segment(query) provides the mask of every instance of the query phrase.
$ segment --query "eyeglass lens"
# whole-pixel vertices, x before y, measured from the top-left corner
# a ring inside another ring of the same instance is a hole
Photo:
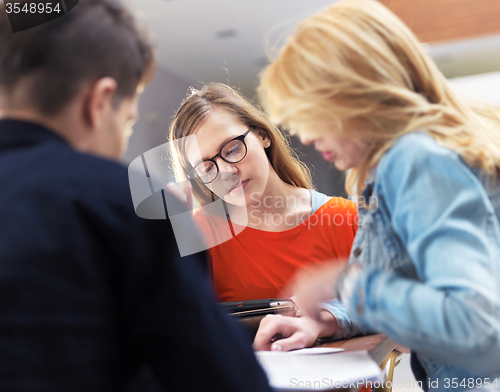
[[[242,160],[245,156],[246,152],[246,147],[243,141],[238,140],[231,141],[223,147],[220,154],[223,160],[229,163],[237,163]],[[212,161],[203,161],[198,165],[194,168],[193,172],[197,177],[197,179],[205,183],[213,181],[216,177],[218,173],[218,168],[216,164]]]

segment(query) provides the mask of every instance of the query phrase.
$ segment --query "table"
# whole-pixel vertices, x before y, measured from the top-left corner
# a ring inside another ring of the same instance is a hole
[[[362,336],[315,345],[318,347],[332,347],[343,348],[347,351],[367,350],[372,359],[380,366],[384,364],[384,363],[397,346],[397,343],[385,335],[381,334],[373,334]]]
[[[377,388],[375,392],[392,392],[392,385],[394,369],[398,362],[401,354],[399,345],[384,334],[373,334],[315,345],[318,347],[331,347],[342,348],[346,351],[350,351],[367,350],[372,359],[383,369],[385,381],[391,381],[390,385],[385,382],[381,388]]]
[[[315,344],[315,347],[333,347],[342,348],[346,351],[351,351],[366,350],[371,357],[380,367],[384,373],[384,377],[386,381],[391,381],[392,384],[394,369],[398,362],[402,351],[409,352],[387,336],[382,334],[371,334],[325,343]],[[238,320],[244,323],[253,339],[263,316],[259,317],[252,317]],[[375,392],[392,392],[392,387],[388,388],[385,382],[383,388],[378,388]],[[336,392],[345,392],[348,390],[339,390]]]

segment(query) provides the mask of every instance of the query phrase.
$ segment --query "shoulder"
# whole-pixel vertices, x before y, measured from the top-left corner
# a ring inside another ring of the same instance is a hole
[[[331,197],[311,216],[310,221],[315,222],[321,222],[321,226],[325,229],[328,227],[327,231],[331,236],[336,237],[340,235],[345,236],[350,239],[347,242],[352,241],[353,237],[357,230],[358,224],[358,204],[342,197]],[[332,226],[335,230],[331,230]]]
[[[89,154],[84,154],[71,150],[66,158],[70,158],[74,164],[69,169],[60,171],[59,191],[67,193],[63,196],[62,202],[68,205],[69,214],[77,215],[75,221],[87,224],[95,230],[105,232],[107,236],[107,241],[111,243],[121,242],[121,247],[130,253],[125,257],[132,261],[140,255],[145,259],[159,256],[164,257],[172,257],[177,254],[173,229],[171,222],[168,218],[165,204],[172,211],[182,211],[183,207],[180,202],[166,194],[162,197],[163,192],[154,192],[151,187],[145,171],[138,171],[134,174],[141,180],[133,184],[133,176],[124,164]],[[191,230],[191,221],[184,220],[183,229],[187,231]],[[60,159],[65,159],[63,154]],[[136,197],[132,197],[135,191]]]
[[[314,190],[310,190],[312,198],[313,213],[321,210],[322,213],[335,213],[350,212],[357,213],[357,204],[354,202],[349,200],[342,197],[332,197]]]
[[[16,198],[28,208],[32,208],[57,211],[60,216],[69,215],[76,215],[84,219],[92,219],[100,221],[106,219],[115,221],[126,220],[130,223],[137,218],[132,199],[127,168],[121,164],[96,156],[79,152],[68,146],[54,143],[48,143],[28,151],[11,154],[13,171],[9,174],[8,187],[9,198]]]
[[[87,250],[97,246],[117,253],[137,256],[140,250],[144,257],[169,243],[168,237],[172,231],[170,223],[164,219],[153,220],[140,218],[136,213],[130,190],[127,168],[120,164],[93,155],[83,154],[64,145],[53,143],[48,143],[34,148],[19,150],[4,155],[1,159],[7,165],[0,165],[0,183],[2,187],[0,216],[30,222],[30,226],[39,228],[45,237],[64,239],[57,246],[75,248],[83,245]],[[17,209],[8,208],[15,204]]]
[[[416,165],[427,165],[439,160],[450,161],[459,161],[458,154],[454,151],[440,145],[429,135],[422,132],[414,132],[399,138],[392,147],[382,158],[378,166],[377,171],[387,171],[391,169],[406,169],[411,166]]]
[[[227,225],[228,220],[221,216],[216,214],[215,211],[208,211],[205,207],[200,207],[193,210],[193,218],[196,224],[202,227],[211,228],[215,226],[216,227],[220,225]]]
[[[352,213],[350,214],[357,214],[357,203],[342,197],[328,197],[326,204],[325,202],[321,208],[323,213],[335,214],[339,213],[344,214]]]
[[[384,197],[390,210],[406,204],[405,210],[418,204],[426,207],[426,216],[436,216],[441,210],[449,208],[450,203],[475,199],[476,201],[480,199],[487,203],[487,194],[473,170],[467,165],[456,151],[440,145],[429,135],[419,132],[401,137],[393,147],[382,159],[376,171],[375,186],[378,194]]]
[[[44,174],[52,187],[65,197],[71,198],[85,202],[120,204],[129,207],[133,210],[128,170],[123,164],[93,155],[78,152],[71,149],[65,149],[58,152],[58,156],[54,158],[53,162],[44,167]]]
[[[376,183],[380,186],[393,184],[394,185],[411,182],[416,179],[425,179],[425,181],[441,181],[444,179],[452,179],[465,173],[468,177],[473,175],[470,169],[461,158],[458,153],[437,143],[431,136],[422,132],[413,132],[398,139],[392,147],[382,158],[376,170]]]
[[[317,212],[321,217],[322,220],[324,216],[329,216],[329,220],[333,226],[346,226],[353,227],[354,233],[357,229],[357,223],[358,207],[357,203],[347,199],[340,197],[331,197]]]

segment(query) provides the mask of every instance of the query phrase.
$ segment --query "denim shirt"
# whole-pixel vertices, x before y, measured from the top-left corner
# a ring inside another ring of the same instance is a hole
[[[424,390],[449,391],[482,387],[496,392],[500,388],[500,346],[500,185],[480,171],[469,167],[456,152],[441,146],[425,133],[417,132],[402,136],[382,159],[363,193],[367,203],[371,200],[375,207],[370,209],[359,207],[360,227],[354,240],[349,263],[358,262],[362,267],[348,293],[341,293],[343,304],[335,300],[322,305],[339,318],[339,324],[345,328],[344,336],[358,332],[360,328],[385,333],[399,343],[412,349],[412,368],[418,380],[422,381]]]

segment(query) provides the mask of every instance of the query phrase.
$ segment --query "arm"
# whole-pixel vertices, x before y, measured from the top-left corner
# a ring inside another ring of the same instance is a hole
[[[337,327],[335,333],[327,336],[332,339],[342,339],[351,337],[365,333],[362,329],[353,323],[344,305],[338,299],[335,298],[327,300],[319,304],[320,309],[322,309],[330,313],[337,320]],[[353,241],[358,229],[358,217],[357,204],[349,200],[341,198],[335,198],[336,202],[344,209],[344,217],[342,230],[346,233],[352,232],[352,237],[346,235],[346,240],[350,249]],[[347,252],[346,259],[349,255]]]
[[[498,357],[500,346],[498,307],[499,231],[494,212],[480,183],[470,170],[450,151],[435,145],[426,149],[413,145],[396,147],[388,153],[379,166],[377,174],[378,192],[386,198],[393,228],[405,247],[416,269],[419,280],[407,279],[393,272],[367,268],[360,273],[348,297],[347,308],[354,321],[360,325],[386,333],[397,341],[426,355],[481,374],[490,374],[499,370]]]
[[[306,311],[306,317],[289,317],[269,315],[262,320],[254,341],[254,350],[287,351],[312,346],[318,338],[340,339],[358,334],[362,331],[352,323],[343,306],[338,300],[332,300],[320,303],[325,298],[332,298],[334,295],[332,282],[335,282],[337,274],[344,269],[344,265],[334,264],[319,265],[299,272],[295,278],[294,287],[291,291],[298,293],[293,298],[298,306],[299,312]],[[313,313],[308,311],[313,308]]]
[[[364,330],[353,324],[342,303],[336,299],[333,299],[319,304],[320,310],[317,317],[291,317],[276,315],[268,315],[261,322],[254,341],[254,350],[288,351],[312,346],[318,339],[338,340],[366,333]]]
[[[339,300],[335,298],[324,302],[319,305],[321,309],[323,309],[327,311],[333,316],[337,323],[337,327],[335,332],[330,335],[323,335],[326,337],[330,337],[333,339],[343,339],[348,338],[366,333],[362,328],[353,323],[344,305]]]
[[[261,322],[254,341],[254,350],[288,351],[312,346],[318,338],[327,337],[335,334],[337,330],[337,322],[330,312],[326,311],[320,311],[318,320],[308,317],[295,317],[276,315],[267,315]]]

